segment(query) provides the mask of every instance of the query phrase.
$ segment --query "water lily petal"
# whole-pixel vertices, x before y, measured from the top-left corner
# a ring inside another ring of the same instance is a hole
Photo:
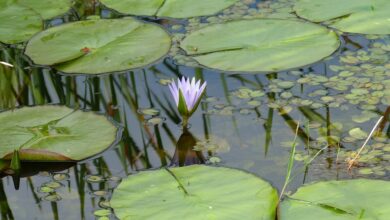
[[[181,92],[184,103],[188,113],[186,114],[192,114],[197,106],[207,84],[205,81],[202,85],[202,82],[199,80],[194,79],[196,78],[189,79],[191,78],[182,77],[182,78],[177,80],[177,84],[173,81],[169,86],[170,91],[174,99],[177,106],[179,107],[180,103],[180,92]],[[182,115],[184,111],[181,111]],[[186,115],[187,117],[191,115]]]

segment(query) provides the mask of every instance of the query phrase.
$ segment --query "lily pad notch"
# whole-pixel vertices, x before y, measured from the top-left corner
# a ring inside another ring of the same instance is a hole
[[[239,20],[210,25],[190,33],[180,42],[180,47],[185,50],[186,54],[194,59],[200,64],[210,68],[224,71],[258,73],[258,72],[281,71],[299,67],[314,63],[334,53],[340,47],[340,41],[338,36],[335,32],[317,24],[293,20],[275,19],[252,19],[250,20]]]
[[[165,30],[158,25],[141,21],[131,18],[124,18],[122,19],[109,19],[88,20],[69,23],[51,28],[37,34],[29,41],[26,47],[25,54],[30,57],[35,64],[40,65],[52,66],[56,69],[65,73],[80,74],[97,74],[123,71],[143,67],[151,64],[157,61],[163,57],[169,52],[171,45],[171,37]]]
[[[95,155],[107,149],[115,143],[120,130],[105,117],[91,112],[86,112],[79,110],[74,110],[66,107],[56,106],[39,106],[35,107],[25,107],[12,111],[8,111],[0,113],[0,159],[9,160],[12,158],[15,151],[19,151],[19,159],[22,161],[43,162],[74,161],[80,161]]]
[[[113,9],[123,14],[143,16],[169,17],[172,18],[186,18],[202,16],[212,15],[217,13],[222,10],[231,6],[239,1],[239,0],[172,0],[149,0],[145,1],[135,0],[100,0],[103,4],[109,8]]]

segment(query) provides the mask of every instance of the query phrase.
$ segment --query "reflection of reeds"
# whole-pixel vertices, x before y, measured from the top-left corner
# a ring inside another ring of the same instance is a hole
[[[14,218],[12,211],[10,208],[5,191],[4,190],[3,181],[1,178],[0,183],[0,203],[1,219],[6,220],[13,220]]]
[[[14,108],[16,104],[16,100],[17,94],[15,89],[17,85],[16,76],[12,70],[12,68],[0,65],[0,109],[5,109]]]

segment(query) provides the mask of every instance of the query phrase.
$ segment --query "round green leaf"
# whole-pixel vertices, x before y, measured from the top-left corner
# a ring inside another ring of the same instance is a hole
[[[129,219],[135,220],[140,219],[149,219],[156,218],[161,220],[176,219],[182,219],[191,220],[200,219],[204,220],[209,219],[221,219],[225,220],[232,219],[249,219],[275,220],[275,212],[278,200],[276,190],[268,183],[248,173],[238,170],[220,167],[210,167],[202,165],[194,165],[192,166],[141,172],[124,180],[114,192],[112,199],[110,203],[117,217],[122,220]]]
[[[314,22],[322,22],[327,21],[331,27],[333,27],[345,32],[368,34],[390,34],[390,2],[387,0],[342,0],[344,1],[336,0],[298,0],[295,5],[294,8],[296,12],[299,16]]]
[[[348,132],[350,136],[356,139],[366,139],[368,136],[368,134],[360,128],[356,127],[358,128],[354,128],[350,130],[348,131],[350,132]]]
[[[379,220],[387,220],[390,215],[390,205],[389,201],[390,195],[390,184],[388,181],[360,179],[354,180],[320,182],[304,186],[298,189],[296,193],[291,196],[286,198],[281,204],[281,219],[286,220],[310,220],[314,219],[319,220],[370,220],[374,219]]]
[[[101,0],[102,3],[108,7],[113,9],[121,13],[128,14],[137,15],[156,16],[161,17],[184,18],[199,16],[203,16],[210,15],[214,14],[230,6],[239,1],[237,0],[197,0],[196,3],[192,0],[150,0],[146,1],[132,0]]]
[[[191,33],[182,41],[180,47],[201,64],[211,68],[228,71],[243,71],[248,72],[271,71],[279,71],[302,66],[316,62],[331,54],[339,47],[340,43],[338,37],[334,32],[319,25],[297,21],[277,19],[256,19],[252,20],[241,20],[211,25]]]
[[[70,23],[48,29],[36,35],[28,42],[25,53],[37,64],[44,65],[52,65],[57,69],[66,73],[77,73],[96,74],[109,72],[120,71],[141,67],[152,63],[164,56],[170,50],[171,40],[169,34],[164,30],[156,25],[139,21],[131,18],[124,19],[98,20],[89,20]]]
[[[20,4],[30,8],[40,14],[43,19],[49,19],[66,13],[71,7],[72,0],[18,0],[17,2]]]
[[[11,111],[0,113],[0,158],[10,159],[14,150],[19,149],[20,160],[39,161],[62,161],[81,160],[101,152],[109,147],[116,139],[117,128],[104,117],[93,113],[70,109],[66,107],[54,106],[40,106],[36,107],[27,107]]]
[[[0,42],[8,44],[13,44],[22,42],[27,40],[33,35],[43,29],[43,23],[39,14],[33,10],[27,7],[20,5],[13,1],[7,0],[2,0],[0,3]]]

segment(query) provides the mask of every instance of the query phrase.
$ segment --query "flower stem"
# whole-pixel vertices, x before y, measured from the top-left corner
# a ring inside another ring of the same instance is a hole
[[[186,130],[188,126],[188,122],[189,118],[188,116],[183,116],[182,118],[182,122],[183,130]]]

